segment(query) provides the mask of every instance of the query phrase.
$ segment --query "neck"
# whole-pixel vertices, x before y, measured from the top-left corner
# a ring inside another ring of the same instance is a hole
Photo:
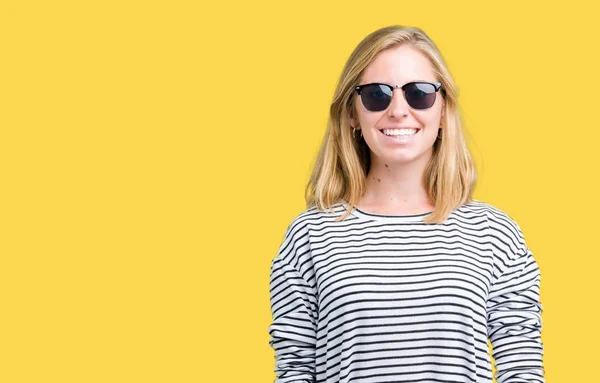
[[[358,206],[369,206],[394,210],[428,209],[434,206],[428,195],[423,180],[423,174],[428,161],[429,157],[418,158],[407,164],[395,163],[384,159],[380,159],[372,155],[370,169],[366,181],[366,190],[359,202]]]

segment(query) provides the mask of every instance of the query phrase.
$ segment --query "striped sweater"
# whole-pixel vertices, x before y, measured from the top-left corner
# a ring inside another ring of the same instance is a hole
[[[270,297],[272,320],[269,326],[270,346],[275,351],[275,383],[393,383],[492,383],[492,356],[494,357],[497,383],[545,383],[541,334],[540,271],[518,224],[499,208],[476,199],[454,210],[443,224],[424,224],[423,219],[428,213],[416,215],[380,215],[354,208],[351,215],[341,222],[334,222],[350,205],[338,203],[333,208],[334,212],[320,211],[313,206],[298,214],[289,225],[270,269]],[[488,338],[493,350],[490,356]]]

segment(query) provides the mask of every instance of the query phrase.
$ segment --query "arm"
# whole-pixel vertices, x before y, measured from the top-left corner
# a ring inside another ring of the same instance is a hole
[[[541,277],[539,267],[530,250],[526,245],[519,227],[512,221],[514,230],[504,231],[504,234],[509,233],[507,237],[498,236],[506,246],[500,246],[506,251],[499,268],[500,272],[498,277],[493,281],[487,304],[488,335],[492,344],[492,352],[496,366],[496,372],[495,377],[498,383],[545,383],[543,360],[544,347],[541,339],[543,307],[539,297]]]
[[[275,368],[276,378],[275,383],[313,383],[315,379],[315,355],[317,326],[316,301],[316,295],[313,288],[300,272],[300,267],[293,266],[295,258],[302,247],[292,241],[290,229],[288,230],[278,256],[271,262],[270,281],[270,300],[273,319],[268,329],[270,336],[269,344],[275,350]]]

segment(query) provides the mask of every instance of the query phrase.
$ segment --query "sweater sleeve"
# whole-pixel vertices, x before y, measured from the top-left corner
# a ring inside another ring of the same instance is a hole
[[[268,329],[270,336],[269,344],[275,352],[275,383],[313,383],[315,379],[315,358],[317,323],[318,316],[316,312],[317,302],[315,290],[301,271],[306,268],[302,262],[307,246],[302,244],[301,234],[297,232],[293,234],[293,229],[290,225],[287,231],[277,257],[272,260],[270,274],[270,297],[272,316],[272,321]]]
[[[540,301],[540,288],[541,276],[539,267],[531,251],[527,246],[520,228],[515,222],[509,219],[496,222],[496,228],[494,237],[497,244],[496,250],[502,250],[498,258],[497,276],[493,281],[487,301],[487,317],[488,335],[492,345],[492,355],[495,361],[496,372],[495,376],[497,383],[545,383],[543,360],[544,346],[541,339],[543,306]]]

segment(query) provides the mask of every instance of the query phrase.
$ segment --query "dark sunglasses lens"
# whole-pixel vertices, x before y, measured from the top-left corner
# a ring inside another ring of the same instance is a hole
[[[362,102],[365,108],[370,111],[381,111],[386,109],[389,105],[392,98],[392,94],[390,89],[386,85],[382,85],[372,84],[374,85],[369,85],[362,88],[360,93]]]
[[[426,109],[432,107],[435,102],[436,96],[436,91],[435,87],[431,84],[423,83],[415,83],[408,85],[405,89],[405,95],[407,103],[414,109]]]

